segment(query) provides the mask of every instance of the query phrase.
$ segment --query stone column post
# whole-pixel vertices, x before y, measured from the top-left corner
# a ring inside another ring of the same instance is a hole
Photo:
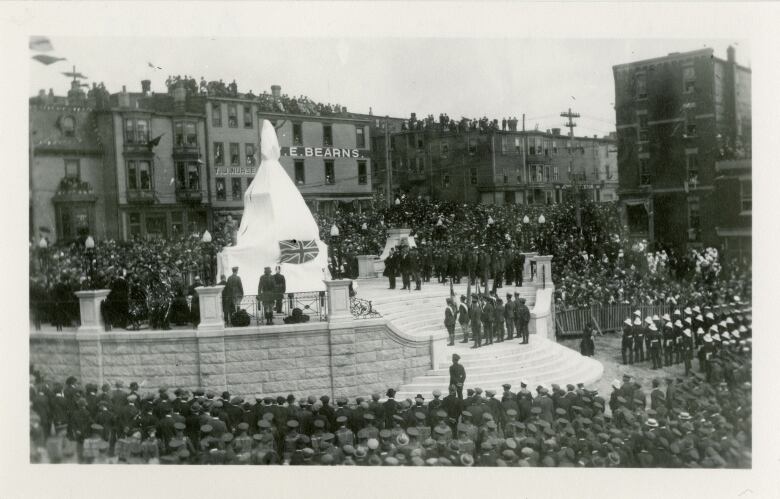
[[[352,280],[346,279],[340,280],[326,280],[328,311],[328,329],[330,356],[330,365],[331,397],[334,398],[338,395],[355,396],[357,391],[356,382],[357,371],[356,360],[356,336],[353,317],[350,308],[349,286]]]
[[[340,279],[338,280],[328,280],[324,281],[327,291],[327,300],[328,322],[337,322],[352,321],[352,316],[350,308],[349,286],[352,280],[346,279]]]
[[[538,287],[543,287],[551,286],[552,282],[552,273],[551,262],[553,258],[551,255],[539,255],[534,257],[536,264],[536,274],[534,280],[534,284]]]
[[[526,283],[531,284],[531,259],[535,257],[538,254],[535,252],[522,253],[526,256],[525,257],[522,273],[523,271],[523,283],[526,284]]]
[[[198,331],[211,330],[220,330],[224,329],[224,319],[222,305],[221,294],[224,286],[203,286],[195,288],[199,302],[200,314],[200,321],[198,327]]]
[[[81,324],[78,329],[78,332],[100,332],[105,330],[105,326],[101,312],[101,304],[109,294],[111,290],[102,289],[97,290],[87,290],[74,292],[79,300]]]

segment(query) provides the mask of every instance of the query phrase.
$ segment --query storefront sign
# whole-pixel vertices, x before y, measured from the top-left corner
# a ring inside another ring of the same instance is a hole
[[[218,176],[240,176],[255,175],[258,167],[217,167],[215,173]]]
[[[296,147],[281,147],[281,155],[297,158],[336,158],[361,159],[369,157],[369,150],[365,149],[359,149],[324,147],[309,147],[300,146]]]

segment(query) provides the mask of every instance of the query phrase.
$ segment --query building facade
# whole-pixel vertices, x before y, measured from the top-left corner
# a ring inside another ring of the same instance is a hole
[[[752,256],[752,160],[748,157],[738,159],[722,159],[716,162],[715,167],[716,174],[714,195],[718,203],[715,222],[716,235],[721,239],[723,255],[728,259],[749,260]]]
[[[55,96],[51,90],[47,94],[43,91],[29,102],[30,135],[29,202],[29,234],[37,242],[44,236],[49,242],[68,241],[91,234],[107,234],[108,224],[105,214],[107,188],[102,159],[102,149],[95,132],[94,108],[76,82],[68,97]]]
[[[731,154],[749,155],[751,132],[750,69],[736,64],[734,48],[729,48],[727,60],[716,58],[711,48],[614,66],[616,117],[618,144],[619,194],[624,220],[633,238],[647,240],[659,248],[673,248],[679,250],[704,246],[719,246],[722,240],[715,225],[721,202],[714,188],[718,173],[716,163]]]
[[[548,204],[559,203],[576,190],[582,195],[595,201],[613,200],[617,181],[617,163],[614,140],[610,138],[586,137],[569,137],[560,134],[560,130],[538,131],[481,130],[475,129],[455,130],[435,126],[421,130],[392,131],[388,140],[377,137],[373,146],[379,171],[386,171],[384,164],[389,161],[392,172],[392,191],[450,201],[498,204]],[[388,180],[384,176],[378,184]],[[389,141],[389,152],[384,148]]]

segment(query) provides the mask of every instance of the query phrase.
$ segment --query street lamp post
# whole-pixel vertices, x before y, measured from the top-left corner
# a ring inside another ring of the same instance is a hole
[[[341,279],[340,260],[341,260],[340,241],[340,231],[334,222],[330,230],[331,246],[332,244],[331,255],[332,265],[334,272],[333,279]]]
[[[94,268],[95,264],[94,260],[95,256],[95,241],[91,235],[86,238],[84,245],[85,250],[84,254],[85,262],[85,270],[88,282],[88,289],[94,289],[95,287]]]
[[[544,236],[544,231],[543,227],[546,221],[546,220],[543,214],[540,214],[537,221],[539,225],[540,229],[539,240],[540,242],[538,250],[540,254],[544,254],[546,249],[546,245],[545,243],[546,239]],[[542,246],[544,246],[545,250],[542,249]]]
[[[529,216],[525,215],[522,220],[523,224],[522,237],[524,250],[528,252],[528,238],[527,234],[529,226],[530,221]]]
[[[202,271],[204,284],[210,286],[214,284],[214,274],[215,274],[213,262],[214,258],[214,249],[212,241],[212,237],[209,231],[205,230],[201,238],[202,260]]]

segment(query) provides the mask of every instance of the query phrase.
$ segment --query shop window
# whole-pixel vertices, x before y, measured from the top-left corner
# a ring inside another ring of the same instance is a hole
[[[171,236],[174,238],[178,238],[183,236],[184,225],[183,224],[183,217],[182,212],[175,211],[171,213]]]
[[[128,215],[129,235],[132,237],[136,236],[140,236],[142,232],[141,223],[141,213],[129,213]]]
[[[237,200],[241,200],[242,192],[242,183],[240,177],[235,177],[231,179],[231,194],[232,200],[236,201]]]
[[[219,201],[226,201],[226,179],[222,177],[218,177],[220,178],[216,178],[216,199]]]

